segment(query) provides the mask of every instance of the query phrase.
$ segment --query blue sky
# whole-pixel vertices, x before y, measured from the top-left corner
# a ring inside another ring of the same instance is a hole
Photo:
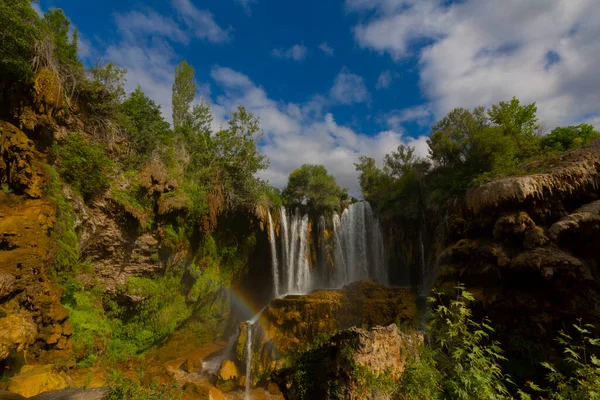
[[[39,9],[62,8],[81,32],[81,56],[86,63],[114,61],[128,70],[126,90],[131,91],[138,85],[162,107],[166,118],[171,120],[170,98],[174,66],[184,58],[195,67],[199,98],[210,103],[215,117],[215,129],[225,122],[231,109],[242,103],[259,116],[265,135],[259,146],[271,161],[271,167],[260,176],[281,187],[285,184],[290,171],[304,163],[323,163],[354,196],[360,194],[353,165],[359,155],[370,155],[378,160],[402,143],[415,146],[420,155],[427,155],[426,137],[430,124],[453,108],[492,104],[516,96],[526,103],[536,101],[541,122],[548,128],[587,121],[600,127],[600,7],[592,0],[464,0],[456,2],[437,0],[311,0],[301,1],[261,0],[168,0],[83,2],[72,0],[40,0]]]

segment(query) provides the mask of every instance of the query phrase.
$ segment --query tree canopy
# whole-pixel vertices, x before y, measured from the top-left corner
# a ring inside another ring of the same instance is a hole
[[[290,173],[287,185],[281,193],[286,203],[290,205],[307,205],[311,210],[326,211],[331,211],[339,209],[341,201],[348,199],[347,189],[342,189],[337,183],[334,177],[328,173],[323,165],[305,164]]]

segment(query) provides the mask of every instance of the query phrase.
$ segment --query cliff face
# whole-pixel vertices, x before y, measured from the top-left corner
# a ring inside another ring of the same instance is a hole
[[[257,322],[251,326],[251,380],[253,385],[266,378],[273,371],[281,367],[284,357],[309,345],[319,336],[330,335],[339,330],[354,326],[367,327],[397,323],[414,324],[417,316],[416,295],[412,289],[397,287],[382,287],[371,281],[361,281],[350,284],[341,290],[318,290],[305,296],[290,295],[280,299],[275,299],[265,308]],[[247,351],[249,323],[242,323],[236,349],[236,359],[241,370],[245,371]]]
[[[465,197],[463,207],[451,213],[451,219],[456,222],[454,234],[456,238],[439,256],[436,268],[438,285],[445,289],[459,282],[464,283],[477,296],[479,314],[490,317],[516,371],[509,371],[518,376],[530,376],[539,362],[552,351],[553,340],[559,330],[569,328],[579,318],[600,328],[600,251],[600,193],[597,188],[600,181],[600,140],[589,146],[560,155],[546,173],[500,179],[469,191]]]
[[[54,244],[51,238],[51,231],[56,222],[56,204],[44,195],[43,189],[46,179],[41,155],[36,149],[33,142],[20,130],[6,122],[0,122],[0,180],[4,186],[0,196],[0,324],[4,329],[0,333],[0,342],[4,343],[5,351],[0,353],[0,361],[17,355],[13,352],[30,347],[28,354],[30,358],[37,358],[44,362],[50,362],[56,358],[66,358],[72,349],[71,339],[72,329],[68,321],[68,313],[60,304],[60,291],[49,276],[48,265],[54,253]],[[12,359],[4,363],[23,363]]]

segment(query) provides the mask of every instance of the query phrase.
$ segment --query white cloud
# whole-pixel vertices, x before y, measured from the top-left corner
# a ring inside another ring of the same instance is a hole
[[[398,74],[388,70],[382,72],[381,73],[378,78],[376,85],[377,90],[378,89],[384,89],[389,87],[394,79],[396,78]]]
[[[319,49],[323,51],[326,54],[330,56],[333,56],[334,54],[334,49],[326,42],[324,42],[319,45]]]
[[[253,85],[250,79],[245,75],[233,70],[229,68],[222,68],[218,67],[212,69],[211,74],[212,78],[220,85],[226,88],[233,89],[231,88],[245,89],[250,87]]]
[[[428,105],[420,105],[400,110],[393,111],[387,114],[384,119],[386,124],[390,127],[397,129],[399,129],[404,123],[416,121],[419,126],[426,126],[431,120],[433,116],[432,112]]]
[[[350,104],[366,102],[370,100],[370,94],[365,86],[363,78],[350,72],[347,68],[343,68],[336,78],[333,86],[330,91],[330,98],[341,104]]]
[[[36,3],[32,2],[31,5],[32,7],[38,15],[39,17],[43,17],[44,15],[44,13],[39,3]]]
[[[245,12],[248,16],[251,16],[251,4],[255,4],[258,3],[258,0],[235,0],[236,2],[242,6]]]
[[[169,18],[161,15],[151,10],[146,10],[142,11],[136,10],[115,15],[115,21],[120,32],[126,40],[134,40],[140,35],[148,35],[164,37],[176,42],[180,42],[186,44],[190,41],[187,34],[176,22]]]
[[[271,99],[263,88],[253,83],[248,76],[229,68],[215,67],[211,73],[216,85],[220,86],[225,93],[213,100],[212,107],[215,117],[224,120],[229,112],[239,104],[243,104],[260,118],[260,124],[265,133],[264,139],[259,143],[261,150],[271,161],[269,169],[261,173],[260,177],[279,187],[284,186],[291,171],[305,163],[323,164],[335,177],[339,184],[350,189],[350,193],[355,196],[361,196],[354,164],[359,155],[366,155],[381,161],[385,155],[402,143],[415,146],[419,154],[424,156],[428,153],[425,138],[404,138],[399,130],[389,130],[370,136],[359,133],[348,127],[338,124],[332,113],[321,113],[329,100],[317,95],[302,104],[280,102]]]
[[[550,126],[575,123],[600,117],[600,43],[597,39],[600,35],[600,11],[595,0],[541,0],[519,1],[515,0],[465,1],[450,4],[440,0],[347,0],[346,5],[350,11],[364,11],[368,18],[354,28],[355,39],[360,46],[390,55],[397,60],[412,56],[418,57],[422,92],[431,101],[436,117],[440,117],[453,108],[492,104],[516,96],[525,103],[537,102],[540,119]]]
[[[272,55],[277,58],[286,59],[290,59],[296,61],[301,61],[305,59],[307,55],[308,49],[303,45],[295,44],[291,48],[285,49],[275,49],[272,51]]]
[[[260,173],[260,177],[279,187],[284,186],[291,171],[305,163],[322,164],[335,176],[339,184],[348,188],[353,196],[361,196],[354,164],[359,155],[367,155],[381,162],[384,155],[397,147],[401,143],[413,145],[424,155],[423,148],[424,138],[415,139],[403,137],[401,129],[392,128],[370,136],[340,124],[328,108],[342,99],[344,104],[368,101],[369,95],[362,78],[343,68],[336,78],[330,93],[314,95],[302,103],[291,103],[272,99],[263,88],[241,72],[222,66],[215,66],[208,77],[195,76],[200,86],[195,104],[202,99],[209,102],[214,116],[213,130],[225,125],[230,114],[237,106],[242,105],[259,117],[265,136],[258,144],[261,151],[272,161],[269,169]],[[128,70],[126,88],[129,93],[140,84],[146,94],[159,104],[166,119],[171,120],[171,91],[175,66],[181,60],[171,45],[179,40],[177,32],[167,23],[155,32],[150,32],[140,22],[135,29],[119,29],[121,40],[106,47],[103,61],[113,61]],[[219,90],[211,91],[211,85]],[[126,22],[118,17],[116,21]]]
[[[192,31],[196,38],[207,40],[214,43],[220,43],[229,42],[232,38],[233,30],[230,26],[227,30],[222,28],[215,22],[213,14],[206,10],[201,10],[194,6],[190,0],[172,0],[172,4],[188,27]]]

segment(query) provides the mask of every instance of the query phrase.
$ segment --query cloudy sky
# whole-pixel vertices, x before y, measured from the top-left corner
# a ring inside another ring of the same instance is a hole
[[[353,195],[360,195],[353,164],[359,155],[370,155],[378,160],[402,143],[415,146],[420,154],[427,155],[426,136],[430,125],[453,108],[488,105],[517,96],[522,102],[537,102],[540,121],[547,127],[588,122],[600,127],[600,9],[596,0],[326,0],[283,1],[279,0],[110,0],[86,2],[79,0],[40,0],[39,11],[59,6],[79,29],[82,38],[80,55],[86,64],[113,61],[128,70],[126,90],[131,91],[138,85],[161,106],[166,119],[171,120],[170,98],[175,65],[185,59],[195,67],[199,90],[197,99],[210,102],[215,118],[215,129],[225,121],[231,110],[241,103],[259,116],[265,135],[259,147],[270,159],[271,167],[260,176],[279,187],[284,186],[290,171],[304,163],[322,163]]]

